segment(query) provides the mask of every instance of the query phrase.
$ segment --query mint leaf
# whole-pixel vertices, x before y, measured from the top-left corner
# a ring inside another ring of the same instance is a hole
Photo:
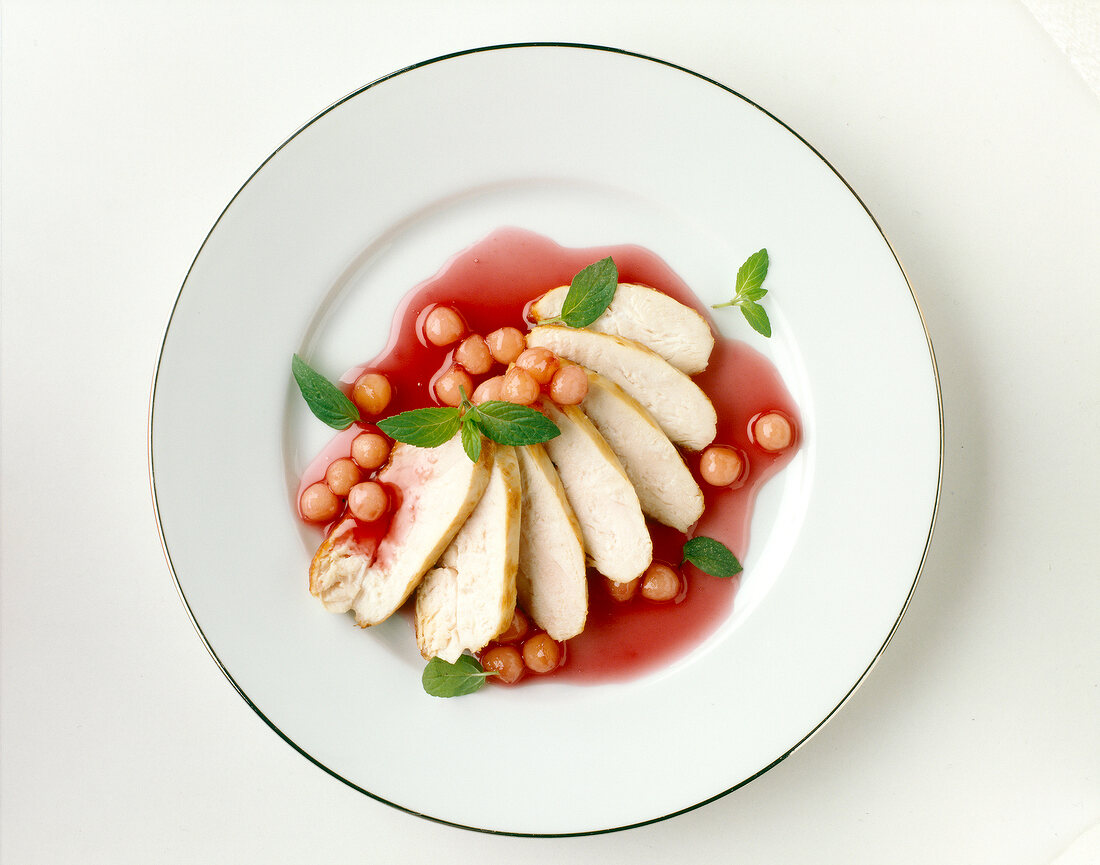
[[[356,406],[338,387],[308,365],[296,352],[292,358],[292,372],[302,395],[311,411],[315,416],[327,425],[338,430],[346,429],[353,423],[360,420],[360,415]]]
[[[485,678],[496,673],[485,671],[477,659],[465,654],[459,657],[453,665],[438,657],[432,658],[426,666],[422,675],[422,684],[425,692],[432,696],[445,698],[464,695],[478,691],[484,684]]]
[[[763,307],[758,302],[769,292],[761,286],[768,272],[769,258],[767,249],[761,249],[749,257],[738,270],[735,287],[735,296],[729,301],[712,305],[714,309],[734,306],[739,307],[751,327],[763,336],[770,337],[772,333],[769,317]]]
[[[459,430],[459,413],[456,408],[446,407],[431,407],[404,412],[379,421],[377,425],[382,431],[395,440],[419,447],[436,447],[450,440]]]
[[[742,571],[743,568],[731,551],[723,544],[715,539],[704,536],[697,536],[686,542],[683,548],[683,562],[689,562],[707,574],[718,577],[730,577]]]
[[[475,421],[470,417],[465,417],[461,423],[461,439],[464,450],[471,460],[476,463],[480,456],[482,444],[481,437],[481,433]]]
[[[771,327],[769,318],[764,308],[754,301],[748,300],[740,304],[741,311],[748,322],[757,332],[766,337],[771,337]]]
[[[516,446],[522,446],[544,442],[558,436],[560,432],[554,423],[538,411],[529,407],[501,401],[489,401],[473,408],[471,413],[475,416],[477,424],[487,437],[500,444]]]
[[[761,249],[749,257],[739,269],[736,277],[735,290],[736,294],[743,296],[748,291],[759,288],[767,274],[769,263],[769,257],[766,249]]]
[[[610,256],[586,267],[575,275],[563,304],[560,319],[566,325],[576,328],[585,327],[600,317],[611,303],[618,285],[618,270]]]

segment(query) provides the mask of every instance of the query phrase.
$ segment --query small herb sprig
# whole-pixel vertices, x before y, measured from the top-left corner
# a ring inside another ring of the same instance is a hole
[[[683,562],[689,562],[702,571],[710,575],[723,578],[732,577],[743,570],[742,566],[732,552],[722,543],[712,538],[705,536],[696,536],[687,541],[683,548]]]
[[[497,673],[490,671],[485,671],[479,661],[471,655],[462,654],[453,664],[434,656],[426,666],[422,675],[422,684],[426,693],[432,696],[446,698],[465,695],[475,692],[483,686],[487,677]]]
[[[729,301],[712,305],[712,309],[735,306],[740,308],[743,315],[753,329],[765,337],[770,337],[772,332],[769,318],[766,311],[758,302],[767,294],[767,290],[761,287],[766,277],[769,264],[769,257],[766,249],[761,249],[750,256],[739,269],[736,278],[734,298]]]
[[[559,316],[541,320],[539,324],[561,324],[575,328],[586,327],[601,316],[613,300],[618,284],[618,271],[612,257],[607,257],[584,268],[573,277]]]
[[[419,447],[436,447],[450,440],[459,431],[464,449],[472,461],[476,462],[480,455],[482,434],[493,441],[505,445],[522,446],[545,442],[561,434],[556,425],[540,412],[530,407],[502,401],[489,401],[476,406],[471,403],[462,389],[462,401],[459,407],[436,407],[407,411],[378,422],[379,429],[396,440]]]

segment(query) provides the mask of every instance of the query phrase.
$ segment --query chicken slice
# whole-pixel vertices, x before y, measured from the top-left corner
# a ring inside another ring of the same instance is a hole
[[[591,330],[635,341],[654,351],[674,366],[689,375],[703,371],[707,366],[714,343],[714,337],[706,320],[696,311],[657,289],[635,284],[623,283],[618,285],[614,298],[604,313],[586,328]],[[560,316],[569,285],[550,290],[532,305],[531,313],[538,322]]]
[[[587,395],[580,406],[617,456],[636,490],[643,512],[662,523],[684,532],[701,517],[704,507],[703,494],[674,445],[642,406],[611,381],[593,372],[588,372],[589,387]]]
[[[438,656],[452,664],[464,650],[478,651],[509,626],[513,615],[516,599],[516,578],[520,547],[521,513],[521,479],[515,448],[498,445],[488,484],[478,504],[441,556],[437,566],[428,572],[417,591],[415,614],[416,639],[424,658]]]
[[[633,341],[594,331],[557,326],[537,326],[527,335],[528,347],[545,347],[559,356],[575,362],[610,379],[643,406],[673,442],[689,450],[700,450],[710,444],[716,435],[717,419],[715,409],[706,394],[685,374],[674,367],[653,351]]]
[[[517,587],[519,602],[537,624],[556,640],[566,640],[582,632],[586,621],[588,598],[585,555],[580,527],[568,500],[560,478],[544,447],[536,444],[517,449],[522,483],[522,526]]]
[[[310,589],[332,613],[354,609],[358,626],[365,627],[384,621],[405,601],[472,512],[488,482],[493,456],[493,445],[487,441],[476,464],[467,458],[458,435],[437,448],[419,448],[401,443],[395,444],[388,463],[378,475],[378,480],[395,488],[399,502],[388,530],[373,556],[353,541],[352,533],[333,534],[318,548],[310,567]]]
[[[575,513],[582,535],[586,554],[598,571],[615,582],[627,582],[641,575],[652,559],[652,543],[635,490],[618,460],[594,426],[577,406],[559,407],[545,399],[540,406],[561,432],[543,445],[557,469],[569,503]]]

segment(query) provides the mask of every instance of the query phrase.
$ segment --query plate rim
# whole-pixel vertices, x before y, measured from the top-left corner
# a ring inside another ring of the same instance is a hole
[[[773,113],[727,85],[677,63],[627,49],[598,44],[560,41],[532,41],[491,44],[452,52],[404,66],[351,91],[314,115],[285,139],[252,171],[219,213],[193,257],[171,307],[158,349],[149,392],[146,431],[147,467],[152,506],[161,548],[179,597],[195,631],[219,670],[249,707],[281,739],[311,763],[344,784],[374,800],[408,814],[443,825],[490,835],[548,838],[593,836],[628,830],[668,820],[710,804],[757,779],[793,754],[814,736],[856,692],[879,661],[901,624],[925,568],[940,505],[944,466],[945,432],[941,383],[934,348],[925,316],[906,270],[880,223],[850,183],[814,145]],[[153,451],[153,433],[155,402],[160,367],[169,334],[185,288],[204,249],[235,201],[267,164],[304,131],[344,103],[389,80],[412,71],[460,57],[494,51],[534,48],[567,48],[604,52],[651,62],[687,74],[716,87],[737,98],[778,124],[814,154],[841,182],[863,210],[888,249],[906,285],[925,336],[936,397],[939,435],[936,484],[925,542],[909,590],[893,624],[872,659],[833,708],[795,744],[757,772],[706,799],[664,815],[619,826],[570,832],[526,832],[490,829],[447,820],[389,800],[362,787],[328,767],[295,743],[251,700],[219,658],[200,625],[182,587],[166,542],[157,495]]]

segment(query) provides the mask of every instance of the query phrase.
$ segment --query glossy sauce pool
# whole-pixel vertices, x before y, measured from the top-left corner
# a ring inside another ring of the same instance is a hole
[[[698,311],[717,333],[711,312],[658,256],[643,248],[630,245],[568,249],[527,230],[503,228],[455,256],[439,273],[410,292],[396,313],[388,346],[377,358],[348,370],[340,380],[346,392],[365,369],[386,374],[395,392],[384,416],[436,404],[431,383],[452,364],[452,350],[429,345],[421,336],[418,320],[433,304],[451,305],[461,313],[471,332],[484,336],[503,325],[526,329],[525,311],[530,302],[554,287],[568,285],[577,271],[610,254],[619,270],[619,283],[638,283],[655,287]],[[753,502],[760,486],[791,460],[798,447],[800,425],[797,407],[770,361],[744,343],[718,337],[706,371],[692,377],[713,401],[719,419],[715,443],[736,447],[748,464],[737,486],[719,489],[700,482],[706,502],[703,517],[686,535],[648,520],[656,560],[679,566],[684,540],[700,534],[721,540],[740,559],[746,554]],[[729,616],[741,575],[725,579],[709,576],[689,564],[681,568],[687,588],[674,602],[654,603],[637,596],[625,603],[612,600],[599,574],[589,571],[589,612],[584,632],[566,643],[566,662],[546,677],[588,683],[628,679],[667,664],[699,644]],[[773,455],[753,443],[751,420],[766,411],[778,411],[792,421],[794,439],[790,447]],[[299,491],[323,478],[326,466],[335,458],[350,455],[351,440],[363,430],[378,431],[371,424],[358,424],[336,436],[302,475]],[[352,526],[364,550],[373,549],[383,531],[340,518],[327,528]],[[685,461],[699,482],[699,454],[684,453]],[[485,376],[474,376],[474,385],[505,370],[497,363]],[[528,674],[522,682],[544,677]],[[732,308],[723,314],[742,317]]]

